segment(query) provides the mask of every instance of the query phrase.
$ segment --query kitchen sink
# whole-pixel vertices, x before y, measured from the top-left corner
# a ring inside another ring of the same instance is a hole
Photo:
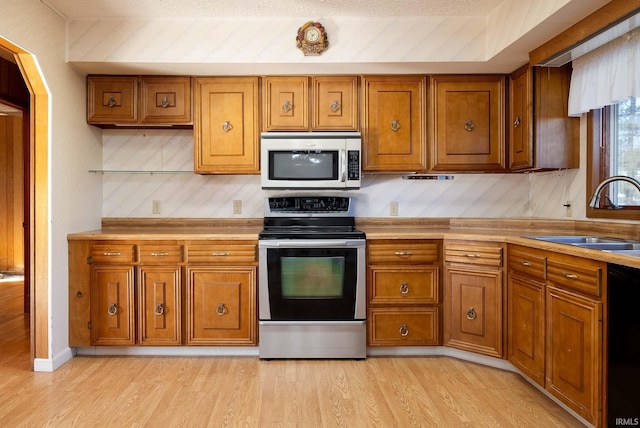
[[[617,238],[597,236],[584,236],[562,235],[555,235],[553,236],[529,236],[529,238],[550,242],[571,245],[578,247],[618,253],[633,256],[640,256],[640,241],[628,240]]]

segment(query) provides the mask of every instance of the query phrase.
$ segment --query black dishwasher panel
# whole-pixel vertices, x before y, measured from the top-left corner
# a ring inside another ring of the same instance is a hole
[[[625,426],[640,426],[640,281],[640,270],[623,266],[608,264],[608,333],[607,402],[607,415],[608,427]]]

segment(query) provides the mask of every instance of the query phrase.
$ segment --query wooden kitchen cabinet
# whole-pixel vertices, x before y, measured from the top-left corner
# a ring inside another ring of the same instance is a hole
[[[91,318],[90,322],[91,338],[91,345],[134,345],[136,340],[135,331],[134,265],[133,267],[135,246],[128,243],[94,243],[91,247],[91,266],[90,270],[91,280]]]
[[[445,271],[444,286],[444,345],[503,359],[503,322],[503,274],[502,270],[503,246],[497,243],[482,243],[466,241],[445,241],[444,246]]]
[[[181,126],[192,126],[191,78],[187,76],[92,76],[87,76],[87,122],[92,125],[103,126],[123,125],[136,126],[170,125]]]
[[[372,172],[424,171],[427,167],[426,110],[426,76],[363,76],[362,81],[363,100],[362,109],[363,159],[362,170]]]
[[[430,132],[431,142],[429,157],[430,169],[436,171],[505,171],[506,153],[506,131],[505,127],[506,107],[506,81],[504,75],[433,75],[430,81]]]
[[[265,131],[305,131],[309,130],[309,76],[268,76],[263,78],[263,126]]]
[[[217,242],[213,243],[189,242],[187,246],[187,345],[257,345],[257,307],[256,303],[257,265],[257,242]]]
[[[369,240],[367,249],[368,255],[368,345],[373,346],[391,346],[436,345],[440,344],[440,287],[439,282],[440,260],[440,242],[427,240]]]
[[[313,76],[312,81],[312,130],[317,131],[358,131],[359,129],[358,76]]]
[[[571,63],[559,67],[533,67],[525,66],[511,74],[509,78],[509,160],[508,165],[510,170],[545,169],[575,168],[579,167],[579,118],[568,117],[568,100],[571,71]]]
[[[259,82],[257,77],[208,77],[195,79],[194,159],[194,171],[200,174],[258,174],[260,169],[259,152]]]
[[[543,251],[509,244],[508,251],[508,341],[508,360],[531,379],[541,386],[545,386],[545,324],[546,257]]]

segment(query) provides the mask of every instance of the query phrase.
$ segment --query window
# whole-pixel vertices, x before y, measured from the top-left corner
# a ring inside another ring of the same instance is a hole
[[[589,113],[588,118],[588,175],[590,179],[587,188],[587,202],[599,183],[607,177],[618,175],[628,176],[640,181],[640,98],[629,98],[616,104]],[[587,217],[631,219],[640,219],[640,192],[634,185],[621,181],[611,183],[601,191],[600,209],[587,208]]]

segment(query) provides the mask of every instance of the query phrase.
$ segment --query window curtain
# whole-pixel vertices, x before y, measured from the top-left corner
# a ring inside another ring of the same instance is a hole
[[[629,97],[640,97],[640,28],[626,34],[574,60],[570,87],[568,111],[570,116],[578,116],[591,110],[614,104]]]

